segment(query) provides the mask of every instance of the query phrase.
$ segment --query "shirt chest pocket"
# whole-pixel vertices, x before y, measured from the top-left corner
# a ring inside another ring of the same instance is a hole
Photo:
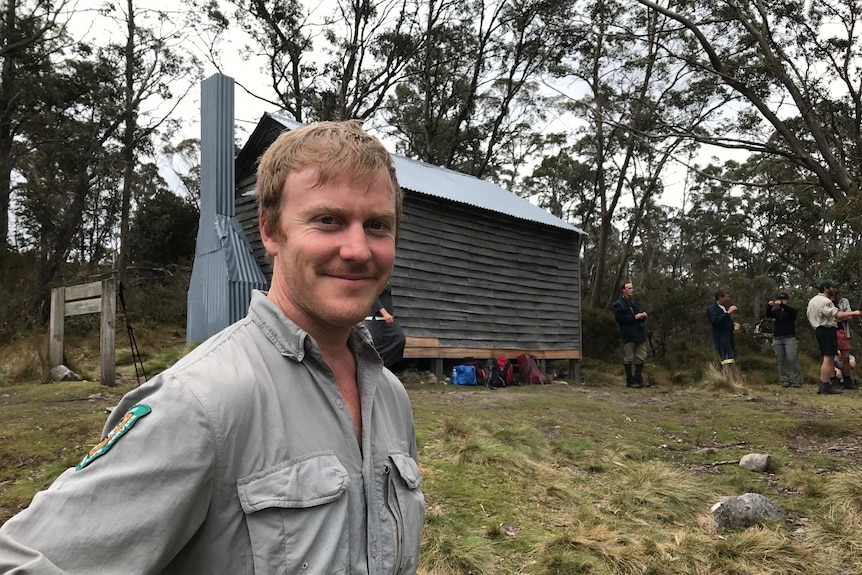
[[[419,563],[419,553],[424,523],[425,499],[420,487],[421,479],[418,464],[409,454],[390,452],[388,461],[385,467],[388,477],[385,487],[385,497],[394,525],[396,541],[394,559],[397,573],[415,573]]]
[[[237,489],[242,508],[245,514],[252,545],[255,574],[319,574],[328,575],[346,572],[348,567],[348,499],[346,492],[350,481],[347,471],[333,452],[321,452],[290,460],[237,480]]]

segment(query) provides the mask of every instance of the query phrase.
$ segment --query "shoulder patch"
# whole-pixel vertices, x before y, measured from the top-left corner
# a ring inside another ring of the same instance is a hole
[[[106,437],[93,447],[76,467],[76,471],[80,471],[88,465],[94,460],[104,454],[127,432],[131,429],[138,420],[151,412],[151,408],[147,405],[143,404],[137,404],[130,409],[123,417],[117,425],[110,431]]]

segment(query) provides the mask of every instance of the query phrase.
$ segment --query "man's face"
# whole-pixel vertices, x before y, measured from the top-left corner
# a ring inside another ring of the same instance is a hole
[[[270,234],[261,229],[266,251],[273,259],[274,269],[270,296],[290,319],[315,337],[333,327],[349,328],[363,319],[388,280],[394,263],[396,226],[395,198],[388,172],[383,169],[368,182],[360,182],[351,174],[345,173],[324,185],[317,186],[317,173],[313,168],[288,175],[277,233]]]
[[[723,295],[717,300],[718,304],[726,307],[730,302],[731,300],[731,293],[727,293]]]
[[[627,299],[631,298],[634,292],[633,284],[630,282],[624,284],[622,291],[623,296]]]
[[[826,289],[826,294],[829,298],[834,299],[837,297],[838,292],[838,288],[836,287],[829,287],[827,288]]]

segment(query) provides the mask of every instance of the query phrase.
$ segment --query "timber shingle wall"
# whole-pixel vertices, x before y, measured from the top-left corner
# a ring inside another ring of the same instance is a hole
[[[397,319],[411,338],[437,338],[439,346],[449,348],[547,351],[580,349],[580,316],[577,233],[535,224],[408,191],[392,284],[393,300]]]

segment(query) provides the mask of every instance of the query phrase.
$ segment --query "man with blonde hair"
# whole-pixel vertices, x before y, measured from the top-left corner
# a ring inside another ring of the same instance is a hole
[[[0,530],[0,572],[113,574],[120,573],[292,573],[411,574],[418,568],[424,512],[411,407],[403,386],[383,365],[360,323],[392,273],[402,198],[389,153],[356,122],[326,122],[283,133],[261,158],[258,174],[261,237],[274,266],[270,291],[254,292],[247,317],[208,340],[168,370],[126,396],[106,423],[104,440]]]

